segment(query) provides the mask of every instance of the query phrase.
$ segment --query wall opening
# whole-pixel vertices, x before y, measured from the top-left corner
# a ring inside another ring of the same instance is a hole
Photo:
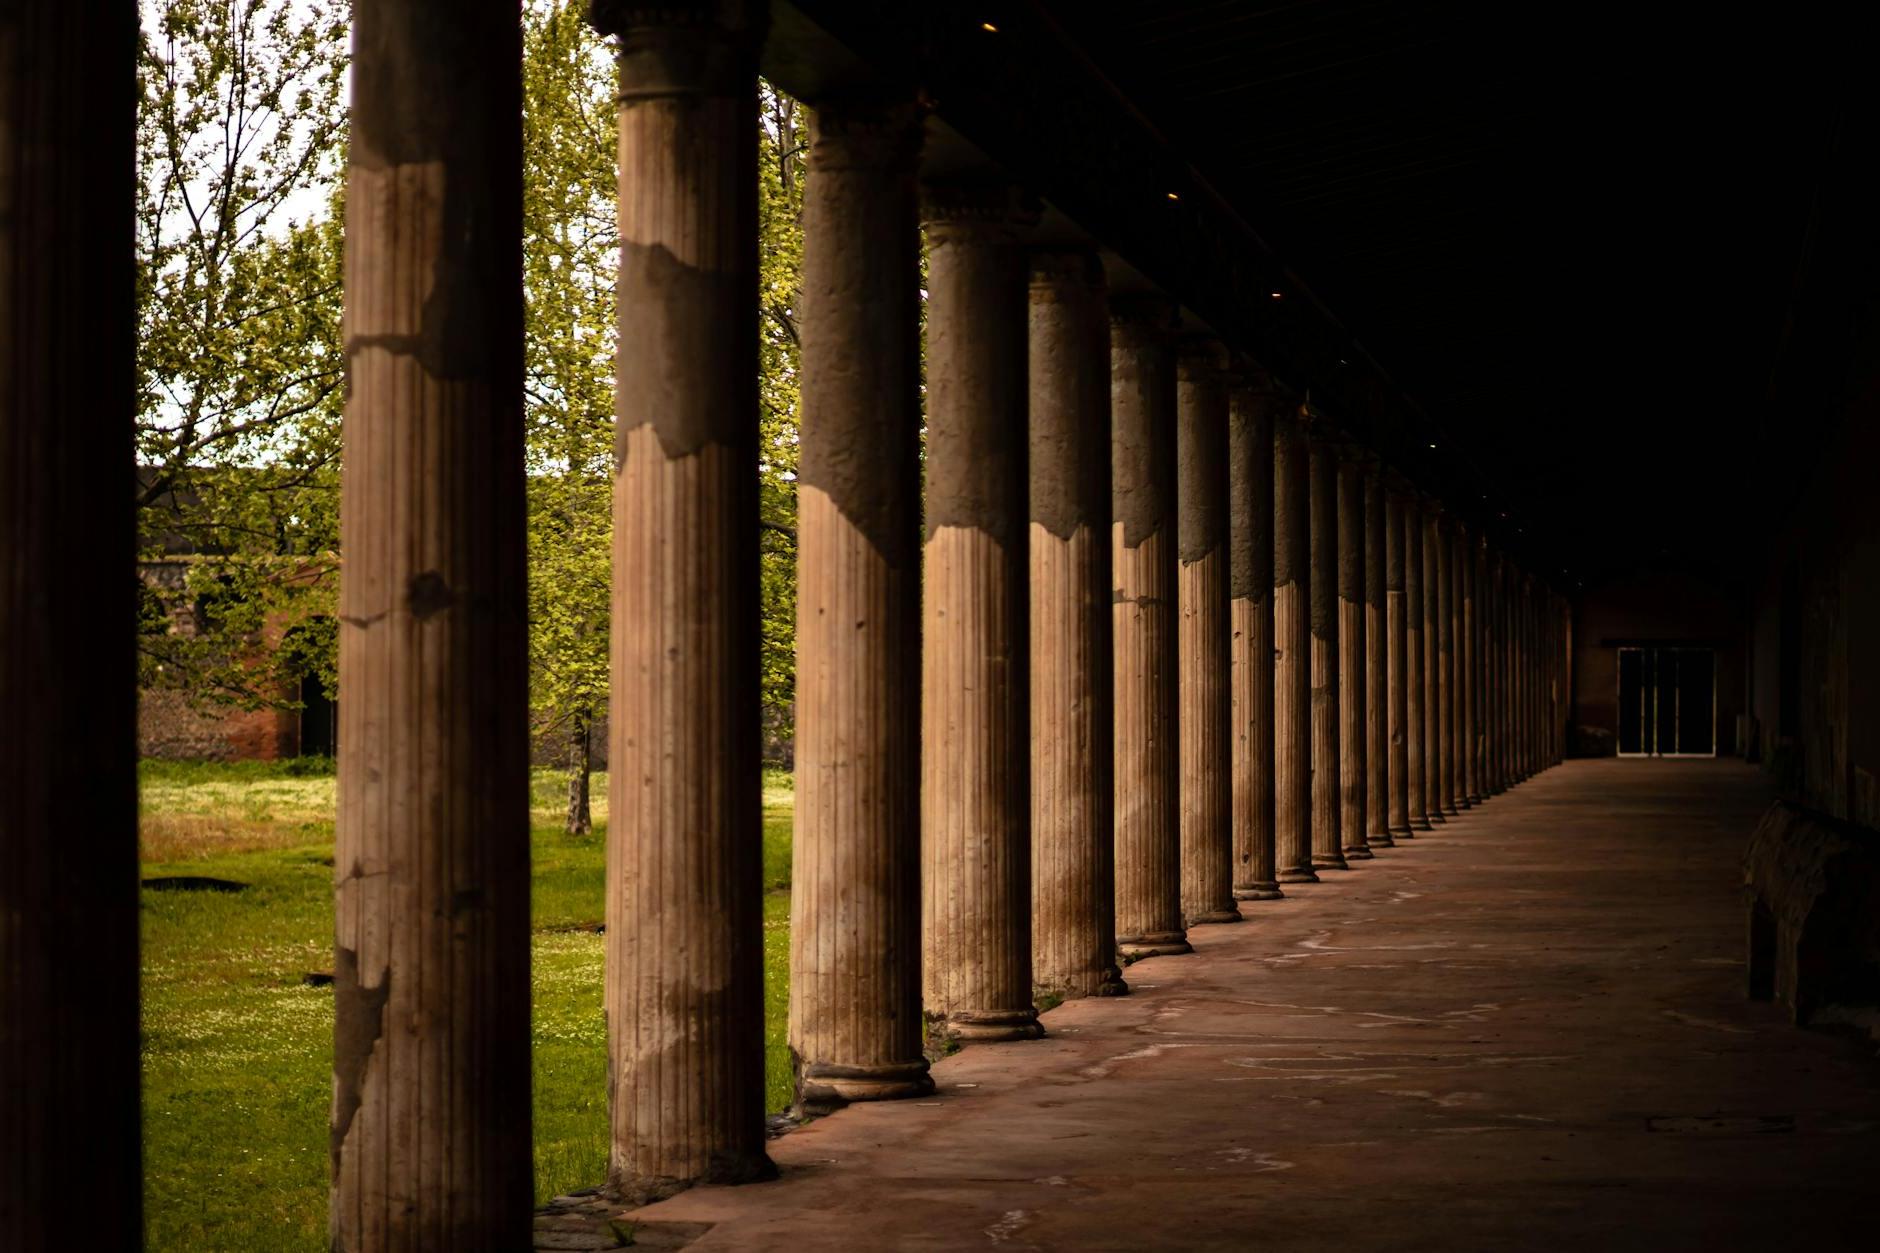
[[[1694,647],[1623,647],[1619,649],[1619,721],[1618,752],[1619,756],[1716,756],[1716,657],[1714,649]]]

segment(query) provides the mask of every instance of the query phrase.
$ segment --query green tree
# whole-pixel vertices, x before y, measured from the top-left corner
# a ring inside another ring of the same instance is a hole
[[[613,431],[614,286],[617,263],[615,77],[610,53],[585,21],[585,5],[574,0],[535,0],[524,9],[524,281],[526,305],[525,400],[528,446],[532,700],[539,734],[564,739],[570,772],[567,829],[577,835],[592,830],[589,796],[593,731],[607,700]]]
[[[332,607],[343,359],[340,344],[341,231],[336,210],[343,138],[347,16],[343,0],[171,0],[145,4],[139,117],[137,498],[142,557],[167,560],[176,579],[147,589],[141,680],[180,686],[195,696],[251,704],[280,702],[294,670],[311,666],[332,686],[330,632],[323,647],[276,650],[263,646],[272,624]]]
[[[787,752],[793,737],[799,374],[800,357],[796,310],[801,288],[803,183],[806,166],[807,119],[800,103],[760,82],[759,185],[760,299],[760,612],[762,623],[760,691],[768,749]]]

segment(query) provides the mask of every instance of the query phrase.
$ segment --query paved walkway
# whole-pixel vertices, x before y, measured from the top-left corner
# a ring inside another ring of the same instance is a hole
[[[772,1142],[783,1177],[772,1185],[697,1189],[638,1212],[648,1242],[705,1250],[1206,1249],[1653,1250],[1874,1249],[1880,1200],[1880,1060],[1847,1039],[1790,1029],[1772,1007],[1744,1000],[1738,857],[1766,798],[1761,776],[1737,762],[1606,762],[1569,762],[1354,870],[1273,903],[1247,906],[1249,922],[1198,929],[1193,956],[1153,959],[1128,968],[1132,997],[1070,1003],[1046,1015],[1047,1040],[970,1049],[935,1068],[940,1094],[928,1102],[855,1107]]]

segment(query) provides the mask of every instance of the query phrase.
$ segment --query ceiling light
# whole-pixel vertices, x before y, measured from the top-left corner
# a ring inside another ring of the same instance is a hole
[[[981,22],[981,30],[992,33],[998,33],[998,28],[993,22]]]
[[[1180,197],[1176,192],[1171,191],[1167,193],[1167,199],[1172,202],[1179,201]]]
[[[1273,300],[1279,300],[1283,298],[1283,293],[1279,291],[1274,291],[1269,294]]]

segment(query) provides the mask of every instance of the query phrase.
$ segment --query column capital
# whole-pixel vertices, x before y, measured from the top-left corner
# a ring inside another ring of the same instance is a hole
[[[1048,298],[1057,287],[1074,285],[1101,290],[1106,286],[1106,278],[1096,247],[1087,245],[1051,245],[1032,248],[1028,253],[1030,280],[1034,299]]]
[[[1297,407],[1297,415],[1301,433],[1310,441],[1320,444],[1336,444],[1342,436],[1337,425],[1333,422],[1307,398]]]
[[[1176,305],[1171,299],[1157,292],[1113,293],[1110,303],[1110,317],[1113,325],[1135,331],[1172,336],[1175,329]]]
[[[617,57],[620,68],[619,101],[680,96],[740,95],[750,89],[767,26],[767,7],[758,0],[667,0],[663,4],[627,0],[589,0],[588,21],[600,34],[618,38]]]
[[[1178,341],[1178,379],[1187,382],[1202,381],[1227,382],[1232,360],[1226,348],[1219,340],[1208,334],[1183,335]]]
[[[1285,391],[1267,368],[1258,362],[1242,353],[1232,353],[1230,362],[1225,371],[1230,385],[1234,389],[1279,402],[1287,399]]]
[[[867,94],[839,95],[819,100],[811,111],[810,164],[817,170],[851,169],[913,171],[922,141],[921,121],[925,111],[913,98],[903,95]]]
[[[1003,181],[950,181],[923,183],[921,190],[920,211],[922,225],[933,235],[940,235],[1012,238],[1019,229],[1035,225],[1040,215],[1040,207],[1036,197],[1014,184]]]

